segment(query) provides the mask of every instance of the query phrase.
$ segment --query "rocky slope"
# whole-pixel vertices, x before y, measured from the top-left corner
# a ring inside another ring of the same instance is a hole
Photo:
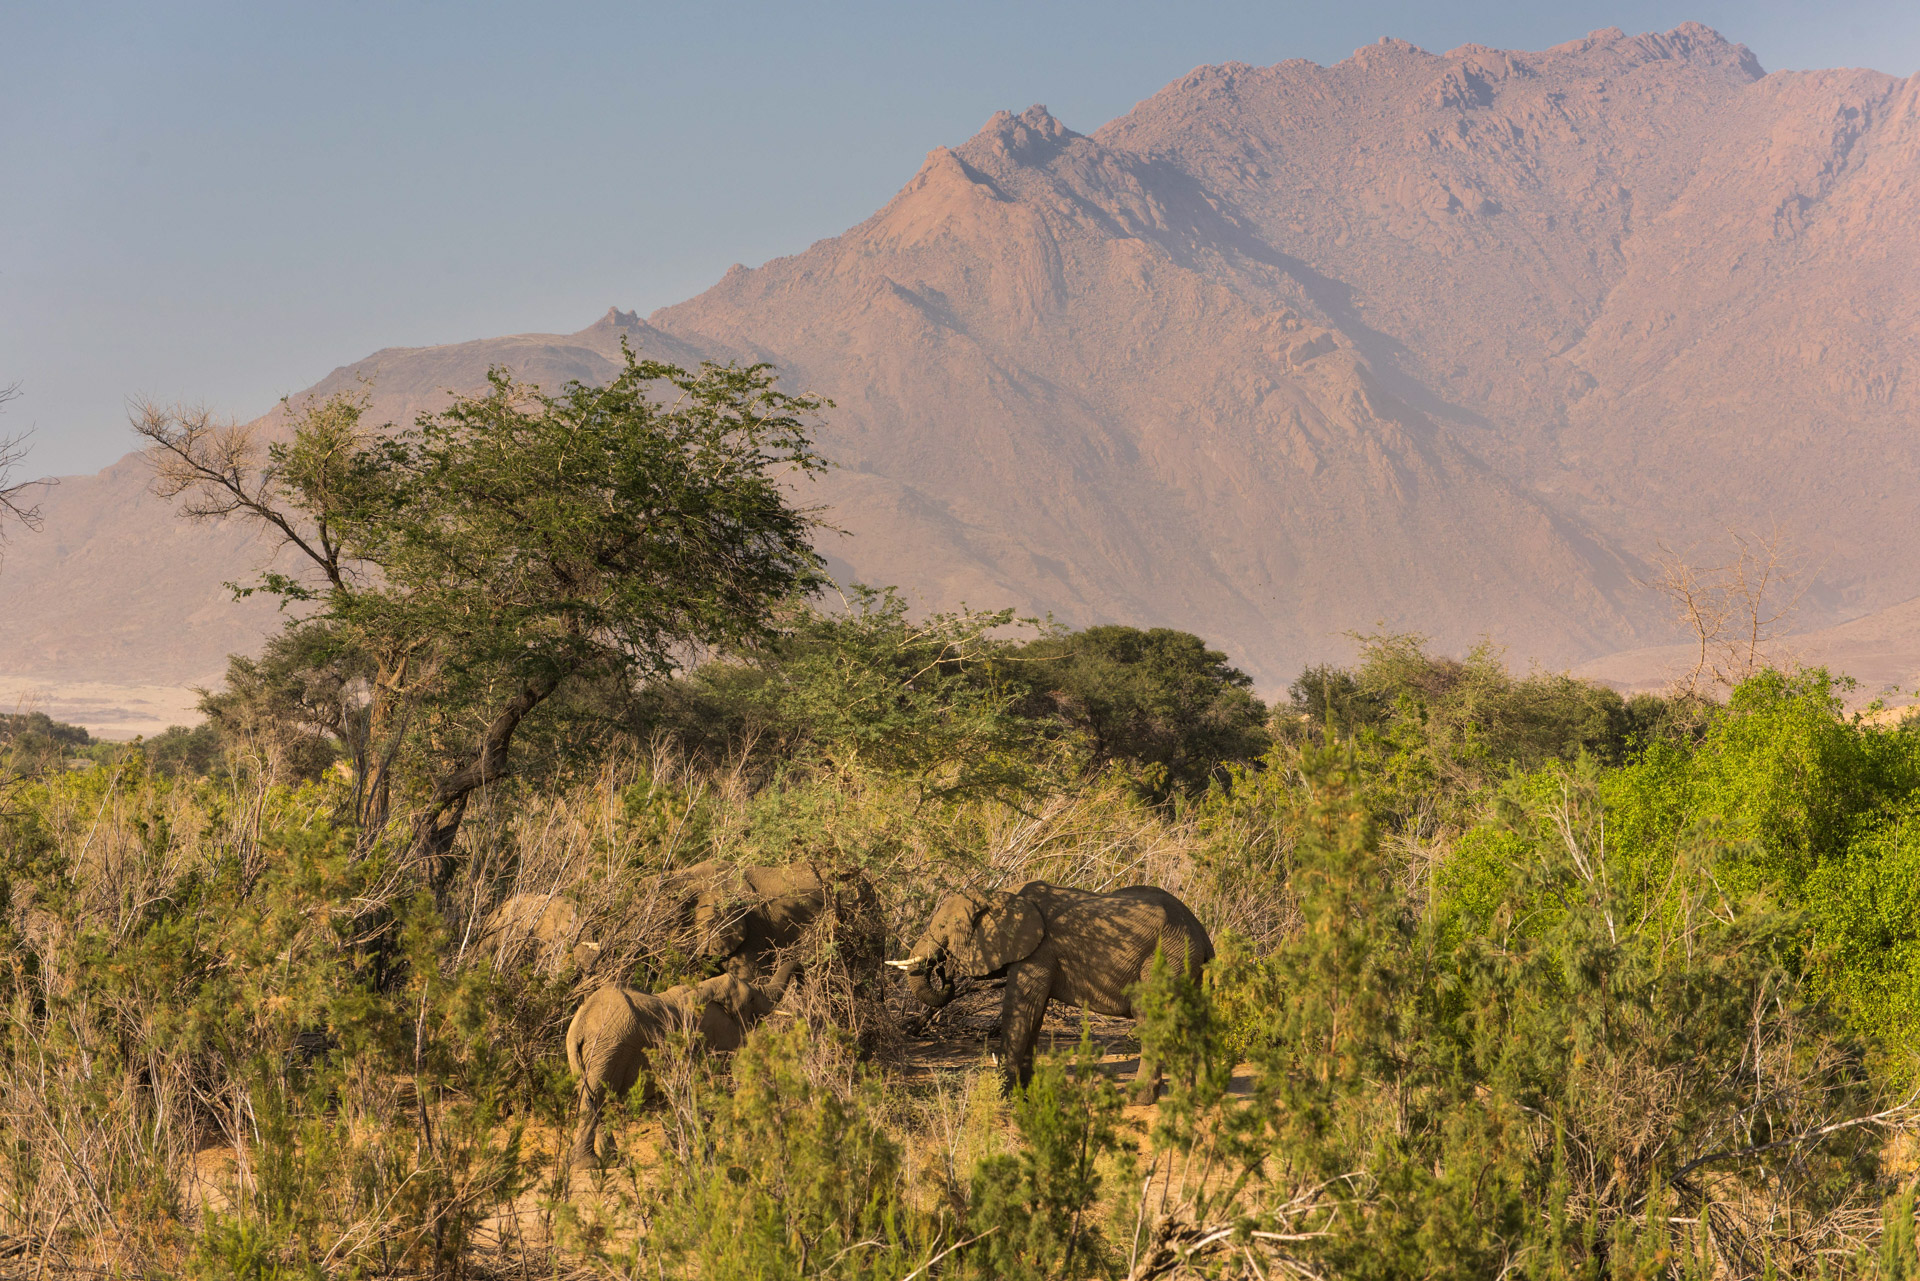
[[[1414,628],[1454,647],[1490,633],[1518,659],[1564,664],[1667,639],[1661,604],[1633,583],[1656,544],[1709,541],[1726,527],[1784,529],[1820,574],[1808,621],[1828,624],[1920,595],[1915,385],[1920,376],[1920,82],[1852,71],[1765,74],[1743,47],[1692,24],[1658,36],[1608,32],[1537,54],[1468,46],[1440,56],[1387,40],[1335,66],[1203,67],[1088,136],[1036,109],[996,117],[963,146],[936,149],[890,204],[849,232],[757,269],[736,268],[704,295],[641,320],[617,312],[582,333],[383,353],[330,376],[316,391],[372,374],[376,412],[399,420],[500,362],[540,383],[605,375],[623,332],[651,355],[766,359],[838,403],[821,443],[842,467],[808,492],[848,534],[828,546],[842,578],[901,585],[927,605],[1008,603],[1077,623],[1118,620],[1189,627],[1220,643],[1274,692],[1308,659],[1342,653],[1349,628]],[[181,530],[139,493],[139,466],[127,462],[50,495],[46,534],[17,538],[0,578],[0,651],[24,677],[167,683],[207,676],[271,620],[227,603],[219,587],[253,555],[234,530]]]

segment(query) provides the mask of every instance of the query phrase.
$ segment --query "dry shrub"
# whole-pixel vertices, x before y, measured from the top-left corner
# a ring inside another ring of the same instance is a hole
[[[560,1037],[580,998],[602,981],[664,986],[699,965],[662,876],[701,860],[770,864],[807,856],[846,873],[841,892],[792,951],[804,973],[762,1033],[785,1047],[751,1070],[803,1083],[814,1104],[885,1128],[924,1258],[968,1240],[976,1171],[1026,1144],[990,1070],[911,1070],[904,1018],[919,1011],[876,963],[916,935],[938,897],[960,886],[1046,880],[1098,890],[1145,882],[1173,889],[1224,940],[1220,979],[1182,1018],[1190,1053],[1171,1106],[1185,1115],[1148,1143],[1144,1181],[1108,1188],[1100,1214],[1124,1209],[1119,1256],[1140,1276],[1242,1266],[1216,1233],[1244,1213],[1286,1240],[1252,1250],[1261,1267],[1312,1268],[1336,1201],[1376,1238],[1394,1189],[1366,1155],[1320,1173],[1273,1146],[1296,1129],[1269,1097],[1258,1134],[1221,1072],[1247,1053],[1272,1054],[1277,1014],[1310,1008],[1315,959],[1300,951],[1300,814],[1326,784],[1278,764],[1229,803],[1157,810],[1116,775],[1072,780],[1037,796],[940,798],[901,779],[851,774],[755,777],[739,763],[701,766],[659,744],[561,787],[497,787],[468,814],[465,876],[438,907],[395,865],[357,857],[333,825],[334,783],[288,789],[241,770],[220,784],[158,781],[132,767],[34,784],[3,821],[8,885],[0,1094],[0,1259],[143,1274],[195,1266],[226,1275],[314,1264],[322,1273],[473,1270],[506,1247],[511,1207],[545,1186],[559,1246],[530,1230],[512,1242],[533,1272],[614,1274],[642,1257],[672,1171],[699,1168],[736,1064],[682,1051],[655,1056],[656,1103],[632,1097],[605,1118],[627,1159],[567,1186],[562,1154],[576,1096],[564,1070]],[[1608,1048],[1554,1074],[1557,1115],[1494,1114],[1454,1067],[1410,1039],[1433,1009],[1407,929],[1445,852],[1435,827],[1411,824],[1386,835],[1352,883],[1372,905],[1367,948],[1391,948],[1401,1004],[1360,1049],[1379,1061],[1324,1108],[1355,1144],[1427,1142],[1432,1152],[1398,1173],[1443,1193],[1480,1186],[1454,1168],[1491,1150],[1537,1182],[1551,1170],[1564,1215],[1636,1227],[1650,1212],[1629,1207],[1705,1090],[1735,1117],[1752,1097],[1783,1135],[1859,1119],[1857,1063],[1799,1026],[1797,1006],[1754,1008],[1707,1058],[1684,1053],[1699,1032],[1621,1005]],[[1764,1152],[1740,1179],[1712,1160],[1667,1181],[1662,1204],[1673,1217],[1703,1219],[1724,1275],[1742,1275],[1745,1259],[1832,1260],[1878,1239],[1877,1183],[1831,1197],[1811,1186],[1838,1165]],[[487,934],[488,913],[517,895],[570,900],[599,952],[591,964]],[[1388,986],[1352,985],[1328,1017],[1349,1037]],[[1553,1008],[1554,981],[1512,979],[1511,1018]],[[1538,949],[1486,954],[1487,976],[1548,960]],[[1261,967],[1292,952],[1298,971],[1282,990],[1260,988]],[[1858,1126],[1864,1135],[1908,1131],[1905,1113]],[[1330,939],[1362,918],[1319,908]],[[1549,1019],[1514,1044],[1562,1044]],[[1425,1135],[1403,1131],[1419,1108],[1429,1109]]]

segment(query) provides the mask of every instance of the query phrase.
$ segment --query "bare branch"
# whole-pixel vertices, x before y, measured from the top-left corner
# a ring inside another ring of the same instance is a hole
[[[4,538],[4,520],[10,518],[31,531],[38,531],[41,526],[41,514],[37,502],[30,503],[26,497],[27,491],[37,487],[43,489],[59,483],[51,477],[21,482],[11,482],[12,472],[28,452],[27,438],[32,434],[28,431],[15,435],[0,436],[0,539]],[[19,383],[0,387],[0,407],[19,396]]]
[[[1763,668],[1791,660],[1776,644],[1809,584],[1794,565],[1783,532],[1777,527],[1764,535],[1728,530],[1729,548],[1717,564],[1702,564],[1660,542],[1657,574],[1647,584],[1668,598],[1676,618],[1694,637],[1695,653],[1691,667],[1675,684],[1682,693],[1701,695],[1716,687],[1734,688]]]
[[[1721,1149],[1696,1158],[1674,1171],[1671,1181],[1677,1184],[1695,1169],[1704,1165],[1727,1160],[1744,1159],[1782,1148],[1802,1146],[1835,1133],[1862,1126],[1881,1125],[1893,1126],[1912,1121],[1916,1115],[1915,1094],[1895,1106],[1867,1116],[1856,1117],[1814,1127],[1786,1138],[1735,1149]]]
[[[164,499],[181,499],[181,514],[196,520],[216,520],[240,514],[268,527],[279,537],[279,546],[294,546],[323,574],[334,589],[347,590],[346,569],[326,530],[295,519],[286,503],[277,468],[247,425],[216,422],[205,408],[163,407],[142,401],[134,406],[131,422],[136,433],[149,442],[148,457],[155,470],[155,490]]]

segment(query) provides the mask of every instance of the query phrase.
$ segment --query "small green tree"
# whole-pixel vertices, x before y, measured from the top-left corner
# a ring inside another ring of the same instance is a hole
[[[605,388],[572,383],[554,397],[493,370],[488,388],[389,436],[364,432],[362,400],[338,395],[296,417],[292,438],[261,450],[244,429],[216,427],[206,416],[145,408],[134,423],[157,463],[162,494],[184,498],[189,518],[239,517],[269,530],[303,562],[298,573],[268,572],[257,587],[307,611],[289,627],[316,640],[319,654],[365,656],[355,763],[363,827],[383,825],[395,763],[412,766],[418,782],[410,848],[442,876],[470,796],[511,771],[511,750],[520,725],[571,682],[608,674],[634,680],[668,673],[698,647],[743,644],[772,634],[775,606],[823,581],[810,541],[813,518],[790,501],[783,476],[821,470],[806,423],[826,402],[777,392],[768,366],[703,365],[696,373],[628,354],[624,366]]]
[[[1229,664],[1227,656],[1190,633],[1164,628],[1142,629],[1109,624],[1045,637],[1012,652],[1007,668],[1010,679],[1028,687],[1019,709],[1031,716],[1057,719],[1084,737],[1096,765],[1122,761],[1133,767],[1144,790],[1158,800],[1203,790],[1228,762],[1253,760],[1266,748],[1265,707],[1251,692],[1252,679]]]
[[[800,1023],[784,1031],[758,1029],[733,1060],[731,1081],[708,1081],[700,1095],[687,1146],[668,1152],[669,1172],[651,1209],[651,1231],[638,1249],[654,1257],[633,1260],[636,1274],[695,1275],[711,1281],[757,1281],[761,1278],[895,1278],[908,1274],[935,1252],[929,1219],[915,1211],[904,1195],[899,1146],[882,1125],[884,1106],[877,1080],[861,1072],[844,1094],[811,1078],[806,1069],[808,1029]]]
[[[985,1157],[972,1173],[968,1233],[975,1242],[962,1252],[956,1275],[1013,1281],[1110,1275],[1116,1258],[1098,1214],[1103,1162],[1121,1149],[1120,1115],[1123,1103],[1117,1086],[1100,1071],[1098,1054],[1085,1030],[1070,1065],[1048,1055],[1039,1061],[1031,1081],[1013,1098],[1013,1114],[1020,1140],[1017,1150]],[[1123,1162],[1122,1179],[1131,1177],[1131,1164]]]

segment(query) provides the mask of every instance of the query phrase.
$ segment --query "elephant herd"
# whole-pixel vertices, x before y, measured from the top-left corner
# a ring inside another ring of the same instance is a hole
[[[576,1011],[564,1038],[569,1065],[579,1082],[579,1111],[572,1156],[577,1164],[593,1160],[600,1111],[608,1094],[624,1094],[638,1082],[649,1052],[675,1031],[689,1032],[696,1047],[725,1053],[739,1047],[747,1032],[778,1006],[799,969],[791,958],[767,968],[830,908],[844,920],[878,922],[880,914],[872,886],[859,874],[832,874],[808,862],[766,869],[707,863],[669,876],[663,885],[673,923],[698,938],[698,950],[719,974],[653,994],[611,984],[592,992]],[[1100,894],[1036,881],[1010,891],[959,890],[942,899],[907,957],[885,963],[903,973],[911,993],[933,1011],[953,1000],[959,979],[1004,978],[998,1061],[1009,1084],[1027,1082],[1042,1022],[1051,1001],[1109,1016],[1135,1018],[1134,995],[1160,953],[1195,979],[1215,953],[1205,928],[1177,897],[1154,886],[1134,886]],[[570,903],[554,896],[512,898],[488,919],[485,935],[498,938],[519,934],[587,966],[597,955]],[[1136,1088],[1149,1099],[1159,1072],[1143,1055]]]

